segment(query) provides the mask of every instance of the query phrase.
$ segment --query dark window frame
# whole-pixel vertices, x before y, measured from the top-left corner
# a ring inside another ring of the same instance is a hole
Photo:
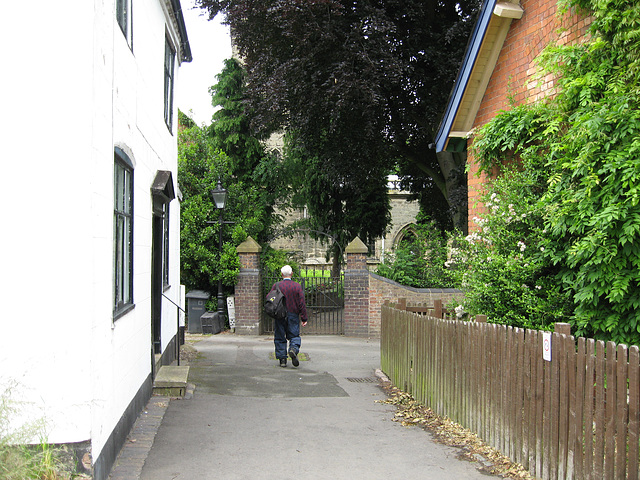
[[[173,114],[174,92],[175,68],[176,50],[173,46],[168,36],[166,34],[165,39],[164,72],[164,115],[165,123],[172,134],[173,134]]]
[[[113,247],[114,257],[113,269],[114,273],[113,308],[113,315],[114,321],[134,308],[133,285],[133,262],[134,250],[133,246],[134,198],[134,166],[127,154],[121,149],[116,146],[114,154],[114,241]]]
[[[163,287],[166,291],[166,289],[170,288],[169,277],[169,262],[170,258],[169,245],[170,236],[169,219],[169,212],[170,204],[166,203],[165,205],[163,223]]]

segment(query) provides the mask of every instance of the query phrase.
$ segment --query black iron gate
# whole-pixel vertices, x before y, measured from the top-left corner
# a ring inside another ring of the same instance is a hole
[[[340,335],[344,334],[343,314],[344,310],[344,285],[342,273],[337,277],[331,276],[330,270],[314,268],[303,268],[300,277],[292,278],[303,286],[308,316],[308,324],[302,328],[302,334]],[[274,334],[273,319],[266,315],[262,308],[261,334]],[[275,282],[282,280],[282,277],[265,277],[263,284],[263,300]]]

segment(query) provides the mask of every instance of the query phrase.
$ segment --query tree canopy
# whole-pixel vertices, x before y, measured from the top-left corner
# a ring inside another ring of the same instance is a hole
[[[244,89],[243,70],[235,59],[225,61],[225,68],[217,77],[218,82],[210,89],[213,105],[220,107],[214,114],[211,125],[200,127],[180,111],[180,127],[178,141],[178,181],[183,197],[181,204],[181,244],[182,282],[190,289],[212,290],[220,278],[227,288],[235,284],[239,263],[235,247],[250,235],[259,242],[269,237],[274,219],[273,207],[275,199],[283,195],[282,190],[288,188],[281,182],[282,164],[266,152],[263,144],[249,130],[247,106],[242,101]],[[229,192],[223,220],[234,224],[222,226],[223,248],[221,253],[219,246],[219,214],[210,196],[219,179]]]
[[[398,0],[394,1],[294,0],[198,0],[198,4],[213,16],[222,12],[231,28],[234,43],[247,69],[247,101],[251,106],[253,128],[264,133],[286,130],[289,140],[302,159],[313,158],[308,168],[321,167],[323,177],[336,189],[350,190],[363,196],[382,195],[382,179],[399,165],[401,174],[420,174],[417,185],[430,185],[429,193],[438,196],[456,209],[467,202],[452,203],[457,191],[464,186],[464,159],[445,155],[440,158],[429,148],[457,72],[478,5],[478,0],[444,1]],[[318,200],[328,192],[324,181],[322,190],[307,184],[307,195]],[[360,234],[367,238],[379,237],[387,225],[374,226]],[[387,218],[383,200],[376,198],[371,208],[376,208],[381,219]],[[360,190],[367,183],[373,184],[366,193]]]
[[[238,244],[246,238],[246,233],[240,224],[230,227],[223,227],[223,251],[219,250],[219,223],[211,223],[218,220],[218,213],[211,197],[210,193],[220,178],[234,198],[234,202],[229,202],[229,207],[238,200],[238,195],[245,194],[227,183],[229,176],[229,159],[224,153],[215,150],[205,128],[199,127],[179,111],[180,124],[187,127],[180,129],[178,139],[178,181],[182,194],[180,223],[181,245],[181,282],[189,289],[199,289],[214,292],[219,278],[225,286],[233,286],[239,269],[239,262],[230,233],[232,232]],[[238,218],[232,212],[225,212],[226,220]]]

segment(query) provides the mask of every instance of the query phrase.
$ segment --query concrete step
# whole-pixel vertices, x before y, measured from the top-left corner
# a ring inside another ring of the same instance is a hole
[[[189,366],[165,365],[160,368],[154,381],[153,390],[153,394],[163,395],[173,397],[184,397],[187,389],[187,384],[189,372]]]

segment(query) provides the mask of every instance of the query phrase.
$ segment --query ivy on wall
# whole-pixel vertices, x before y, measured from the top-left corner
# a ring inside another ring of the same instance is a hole
[[[484,226],[478,234],[484,242],[461,240],[461,258],[465,256],[468,267],[458,269],[468,291],[465,307],[520,325],[543,327],[557,320],[570,321],[576,334],[640,345],[640,5],[634,0],[570,0],[559,7],[583,9],[593,17],[588,41],[578,45],[566,46],[549,45],[539,59],[541,68],[556,77],[557,94],[552,98],[530,105],[519,105],[501,113],[479,130],[473,145],[474,153],[484,172],[500,171],[485,200],[508,197],[480,221]],[[499,258],[503,265],[490,271],[489,264]]]

